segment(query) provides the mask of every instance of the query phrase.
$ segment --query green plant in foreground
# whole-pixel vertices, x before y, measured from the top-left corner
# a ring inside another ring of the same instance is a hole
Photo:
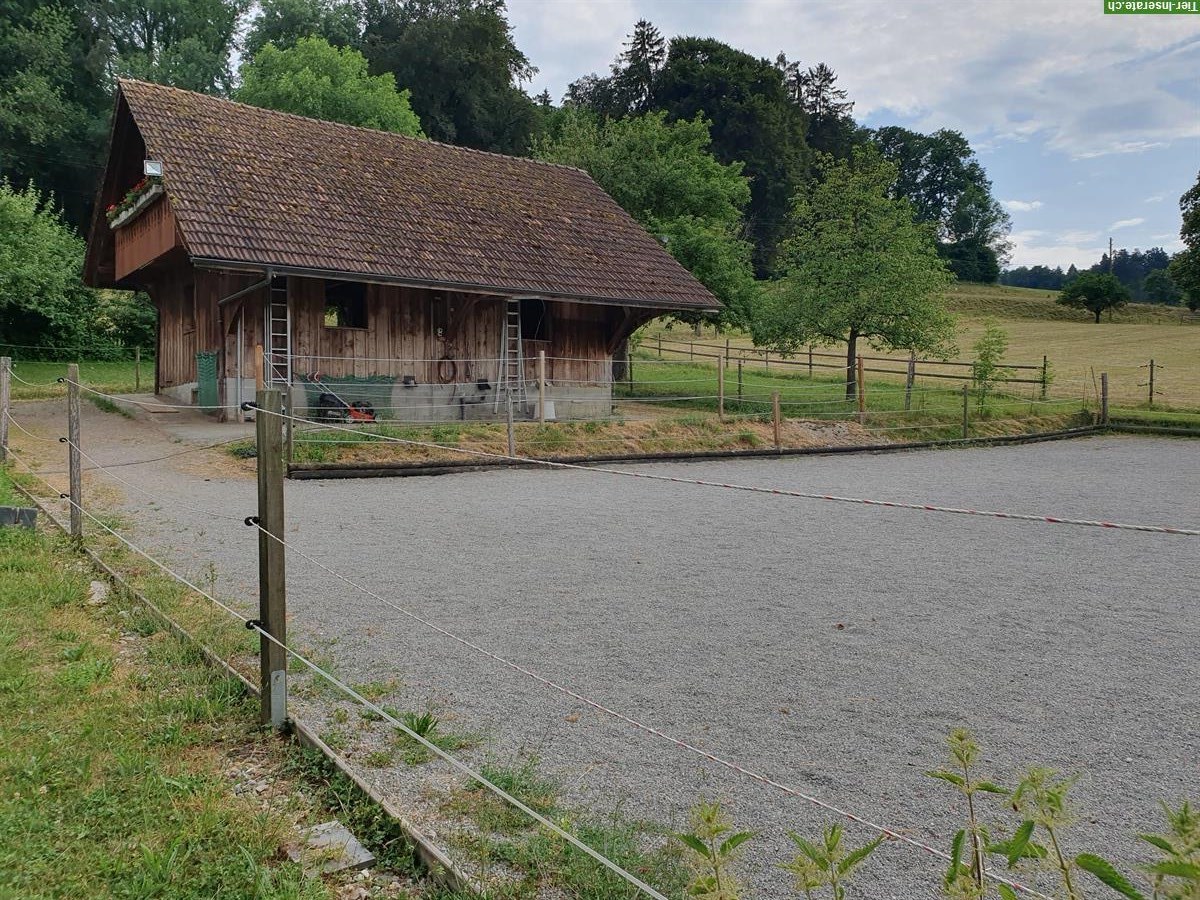
[[[1013,370],[1003,366],[1001,362],[1008,349],[1009,341],[1007,332],[992,319],[986,319],[984,332],[972,347],[974,359],[971,365],[972,382],[977,394],[979,409],[983,410],[988,396],[994,389],[996,384],[1012,376]]]
[[[781,867],[794,875],[796,890],[811,900],[822,887],[830,886],[834,900],[842,900],[845,896],[845,884],[853,875],[857,869],[878,847],[885,838],[881,835],[869,843],[847,852],[841,846],[843,829],[838,823],[825,830],[820,844],[816,844],[791,831],[789,835],[800,851],[792,862]]]
[[[708,900],[739,900],[741,888],[729,869],[741,846],[754,835],[751,831],[734,832],[732,823],[719,802],[702,801],[691,810],[690,819],[691,831],[675,835],[694,855],[690,862],[694,873],[686,888],[686,896]]]
[[[1163,835],[1141,834],[1140,838],[1163,853],[1163,859],[1144,867],[1151,876],[1154,900],[1200,900],[1200,811],[1194,811],[1186,800],[1176,811],[1163,803],[1163,807],[1168,823],[1168,833]]]
[[[966,898],[984,897],[986,890],[986,868],[985,855],[988,844],[987,830],[980,820],[975,801],[976,793],[1009,794],[1007,790],[989,781],[972,778],[972,768],[979,756],[980,748],[970,731],[964,728],[955,728],[947,738],[953,769],[938,769],[925,774],[952,784],[967,802],[968,826],[956,833],[952,845],[952,860],[943,882],[948,896]],[[964,842],[969,839],[970,864],[962,864],[961,859]]]
[[[420,737],[430,740],[436,731],[440,723],[438,717],[430,710],[420,714],[405,710],[400,719],[407,728]]]
[[[1013,838],[1004,848],[1012,867],[1022,858],[1033,857],[1044,859],[1058,874],[1064,896],[1069,900],[1084,900],[1085,896],[1080,885],[1079,872],[1088,873],[1115,892],[1131,900],[1144,900],[1143,896],[1110,862],[1094,854],[1081,853],[1072,858],[1063,849],[1062,833],[1074,820],[1068,801],[1068,794],[1078,777],[1057,778],[1054,769],[1033,766],[1012,794],[1013,807],[1025,817]],[[1049,842],[1049,848],[1037,843],[1032,839],[1039,834],[1039,828]],[[1015,896],[1009,890],[1005,897]]]

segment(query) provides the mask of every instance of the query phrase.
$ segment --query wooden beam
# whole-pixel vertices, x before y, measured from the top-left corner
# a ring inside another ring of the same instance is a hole
[[[620,345],[624,341],[639,327],[646,322],[655,317],[656,312],[632,307],[623,307],[623,314],[615,330],[610,337],[606,346],[606,350],[609,355],[613,354]]]

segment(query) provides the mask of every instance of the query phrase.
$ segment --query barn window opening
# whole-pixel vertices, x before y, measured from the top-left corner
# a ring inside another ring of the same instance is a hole
[[[550,340],[548,307],[544,300],[533,298],[520,300],[520,312],[521,336],[523,340],[536,341],[546,341]]]
[[[332,328],[367,328],[366,285],[360,282],[338,281],[325,281],[324,326]]]

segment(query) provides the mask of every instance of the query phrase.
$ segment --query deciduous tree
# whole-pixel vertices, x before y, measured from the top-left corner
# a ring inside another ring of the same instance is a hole
[[[95,293],[83,285],[80,277],[84,249],[82,240],[63,220],[48,200],[33,185],[17,192],[6,181],[0,181],[0,331],[5,341],[25,345],[73,346],[94,343],[88,325],[95,302]]]
[[[388,72],[374,77],[369,74],[367,60],[356,49],[332,47],[323,37],[301,38],[292,48],[282,50],[268,43],[242,69],[243,83],[236,93],[237,100],[254,105],[321,119],[422,137],[420,123],[409,103],[409,91],[397,91],[394,77]]]
[[[1056,302],[1072,308],[1085,309],[1094,315],[1094,321],[1098,324],[1104,311],[1119,308],[1127,304],[1130,299],[1130,291],[1111,273],[1082,272],[1076,279],[1063,288]]]
[[[1188,307],[1193,311],[1200,310],[1200,173],[1198,173],[1196,183],[1180,197],[1180,206],[1182,217],[1180,236],[1185,245],[1184,249],[1175,255],[1170,264],[1170,273],[1173,280],[1184,293]]]
[[[933,355],[949,354],[955,330],[954,320],[941,307],[940,295],[953,280],[935,246],[931,228],[917,223],[910,202],[893,194],[898,171],[872,148],[857,148],[849,161],[823,157],[821,179],[795,198],[793,235],[780,246],[780,259],[785,272],[775,291],[765,297],[762,312],[751,327],[756,343],[792,352],[807,344],[846,344],[846,398],[855,398],[856,386],[851,374],[861,339],[878,349],[909,349]]]
[[[652,113],[641,117],[600,122],[586,112],[568,111],[556,137],[537,144],[535,154],[540,158],[585,169],[632,217],[665,242],[668,250],[726,305],[722,321],[745,325],[749,319],[758,293],[750,265],[750,246],[738,236],[742,211],[751,195],[740,164],[721,164],[709,151],[709,126],[703,119],[669,122],[664,113]]]
[[[258,4],[258,13],[251,23],[241,47],[246,56],[253,57],[266,43],[272,43],[280,49],[288,49],[303,37],[321,37],[336,47],[357,46],[361,38],[361,27],[357,5],[343,0],[262,0]]]
[[[926,136],[895,125],[876,130],[874,139],[886,158],[897,166],[898,176],[895,193],[913,203],[919,221],[931,223],[936,227],[940,250],[959,280],[995,281],[1009,250],[1008,236],[1012,221],[991,192],[991,183],[965,137],[960,132],[943,129]]]
[[[518,85],[534,76],[536,69],[514,43],[503,0],[365,0],[362,49],[375,73],[392,72],[398,85],[411,91],[412,105],[426,134],[433,139],[486,150],[514,154],[526,154],[541,118],[533,101]]]

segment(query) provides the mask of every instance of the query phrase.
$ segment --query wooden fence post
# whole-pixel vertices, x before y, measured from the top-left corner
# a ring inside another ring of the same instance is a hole
[[[141,347],[135,347],[134,361],[135,369],[135,393],[140,393],[140,378],[141,356]]]
[[[905,391],[904,408],[905,412],[910,411],[912,392],[915,380],[916,363],[915,350],[911,350],[907,366]]]
[[[808,376],[811,380],[814,374],[813,355],[813,347],[810,343],[808,347]]]
[[[862,355],[857,355],[856,362],[857,397],[858,417],[859,424],[865,424],[866,406],[864,368],[864,363]]]
[[[774,441],[776,451],[781,450],[781,437],[780,433],[781,425],[780,396],[779,390],[772,393],[772,414]]]
[[[660,335],[657,339],[657,355],[660,360],[663,356],[662,345],[662,340]]]
[[[11,397],[11,357],[0,357],[0,463],[6,462],[7,457],[9,434],[9,421]]]
[[[281,542],[285,535],[284,512],[284,491],[282,395],[280,391],[263,389],[256,393],[256,431],[259,544],[259,627],[279,643],[260,635],[260,721],[277,729],[285,728],[287,719],[286,591],[285,548]]]
[[[538,401],[538,418],[540,424],[545,424],[546,364],[545,350],[540,348],[538,352],[537,363]]]
[[[514,424],[513,399],[511,388],[506,393],[506,416],[508,456],[512,457],[516,455]]]
[[[969,385],[963,384],[961,389],[962,393],[962,438],[966,440],[969,436]]]
[[[1109,385],[1107,372],[1101,372],[1101,395],[1100,424],[1105,426],[1109,425]]]
[[[725,408],[725,389],[724,389],[726,356],[719,356],[717,362],[717,381],[718,413],[719,421],[724,422]]]
[[[69,490],[70,508],[70,532],[72,539],[78,542],[82,541],[82,498],[80,444],[79,366],[73,363],[68,365],[67,375],[68,450]]]
[[[254,348],[256,362],[254,366],[256,385],[256,392],[264,389],[266,382],[266,358],[264,352],[264,348],[262,344],[256,344]]]
[[[1148,383],[1149,387],[1149,397],[1148,395],[1149,406],[1153,407],[1155,395],[1155,381],[1156,367],[1154,358],[1149,360],[1149,379]]]
[[[1046,400],[1048,392],[1048,357],[1044,354],[1040,377],[1041,387],[1041,400]]]

